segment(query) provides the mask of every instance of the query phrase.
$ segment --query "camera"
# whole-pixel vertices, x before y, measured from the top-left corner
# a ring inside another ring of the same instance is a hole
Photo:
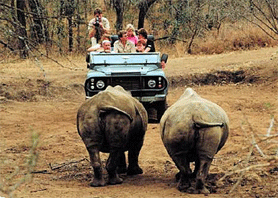
[[[99,25],[99,18],[97,16],[94,24],[94,26],[98,27]]]

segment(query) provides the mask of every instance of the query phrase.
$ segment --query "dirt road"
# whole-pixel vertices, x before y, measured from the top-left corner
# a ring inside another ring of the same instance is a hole
[[[87,152],[76,130],[76,114],[85,97],[82,85],[85,79],[86,67],[84,57],[70,57],[71,63],[58,59],[63,67],[47,60],[37,63],[27,60],[20,62],[6,62],[0,64],[0,135],[0,164],[1,177],[10,175],[18,165],[22,170],[16,178],[22,177],[24,173],[24,161],[29,152],[30,136],[32,130],[40,134],[39,159],[36,168],[37,173],[33,174],[33,182],[22,185],[14,192],[18,197],[182,197],[200,197],[198,196],[179,192],[174,177],[178,171],[165,149],[160,138],[159,124],[149,124],[139,161],[144,173],[138,176],[131,177],[123,175],[124,183],[120,185],[97,188],[88,187],[92,175]],[[205,56],[186,56],[182,58],[169,60],[165,71],[171,82],[172,86],[169,91],[168,101],[169,105],[173,104],[183,92],[186,86],[190,86],[201,96],[218,104],[227,112],[231,123],[229,139],[224,147],[216,156],[211,167],[207,184],[212,193],[209,197],[278,197],[278,179],[277,136],[265,141],[272,117],[274,117],[274,124],[270,132],[270,136],[277,135],[277,107],[278,49],[272,48],[258,50],[245,52],[235,52],[226,54]],[[223,70],[234,72],[240,70],[244,71],[244,78],[252,76],[255,80],[251,82],[225,83],[195,83],[203,82],[201,78],[210,73]],[[251,146],[253,136],[264,156]],[[186,82],[189,75],[192,79],[199,77],[192,83]],[[103,160],[107,159],[107,154],[102,154]],[[0,192],[0,196],[6,197],[8,196]],[[223,178],[224,173],[230,174]],[[224,180],[219,182],[220,177]],[[9,183],[6,179],[5,183]]]

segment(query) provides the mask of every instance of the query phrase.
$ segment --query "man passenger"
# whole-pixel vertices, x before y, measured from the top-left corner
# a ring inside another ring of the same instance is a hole
[[[98,42],[103,35],[109,33],[110,27],[108,19],[102,16],[102,10],[98,8],[95,10],[94,11],[94,17],[93,19],[89,21],[88,27],[89,33],[89,37],[91,38],[92,46],[98,45],[97,44]]]
[[[135,53],[136,51],[135,45],[130,41],[126,38],[128,38],[127,33],[127,32],[122,30],[122,32],[121,30],[118,34],[119,41],[118,39],[114,44],[114,52],[117,53]]]

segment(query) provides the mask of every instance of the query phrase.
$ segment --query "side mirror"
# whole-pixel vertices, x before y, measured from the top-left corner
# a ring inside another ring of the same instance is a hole
[[[86,57],[87,67],[89,70],[90,66],[90,53],[87,53]]]
[[[162,54],[161,59],[162,62],[163,60],[166,64],[168,59],[168,54]]]
[[[90,63],[90,56],[89,52],[86,56],[86,62],[89,63]]]

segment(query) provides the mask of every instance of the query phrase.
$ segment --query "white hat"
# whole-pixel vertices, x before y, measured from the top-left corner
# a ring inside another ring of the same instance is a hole
[[[112,43],[108,40],[104,40],[103,42],[102,40],[102,44],[108,43]]]

